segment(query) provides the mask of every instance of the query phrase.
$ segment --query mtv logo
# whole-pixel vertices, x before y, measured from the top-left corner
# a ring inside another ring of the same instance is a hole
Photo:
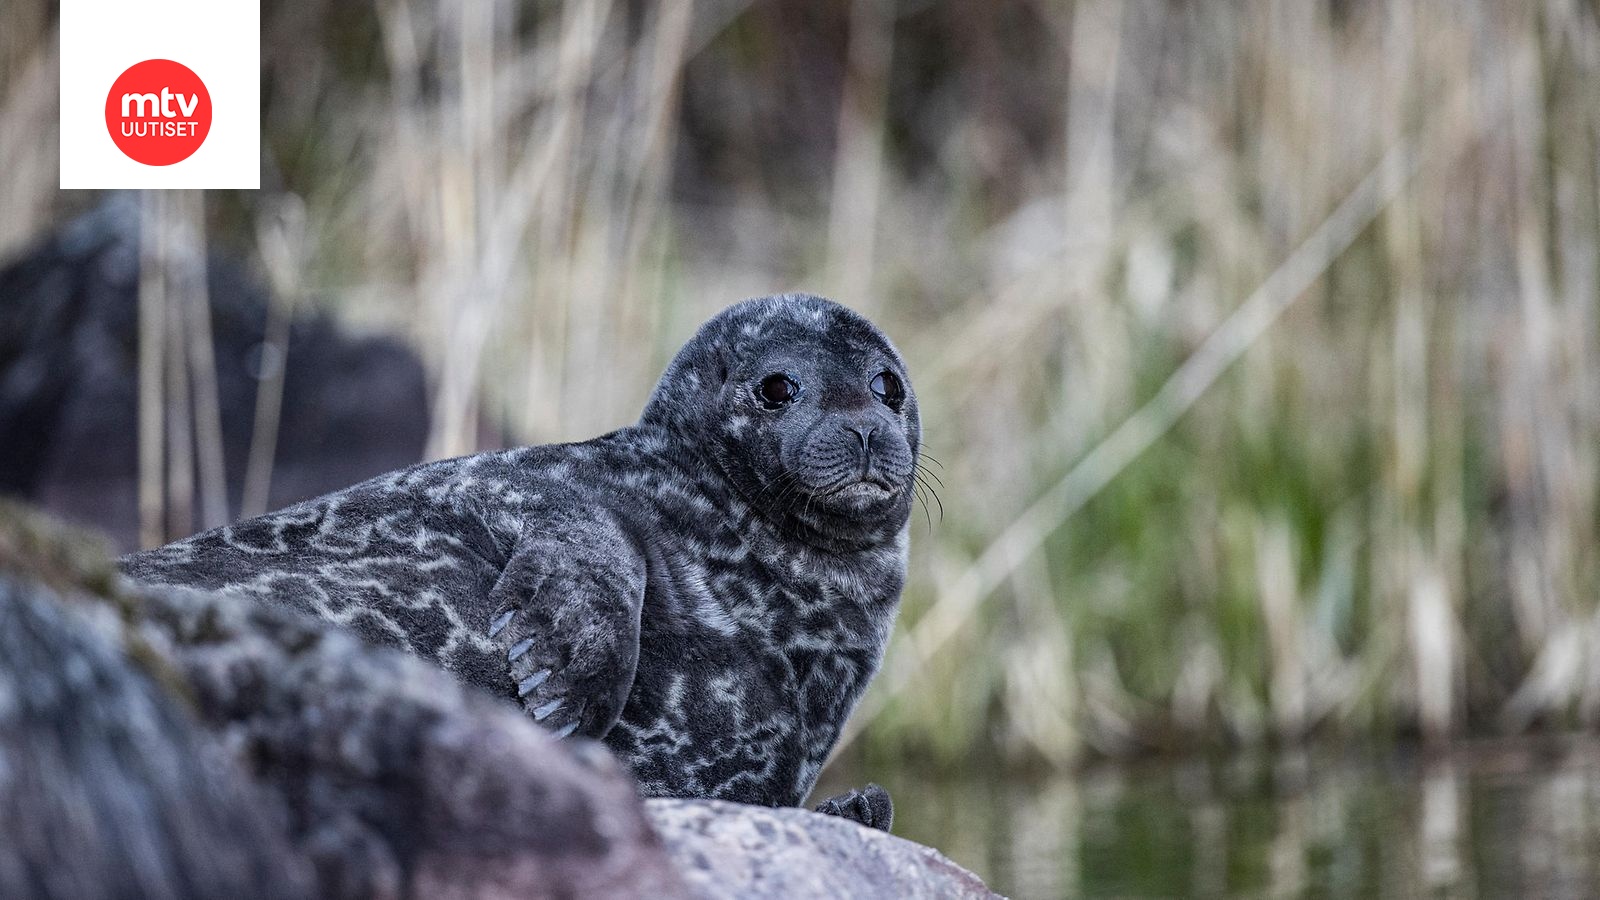
[[[61,0],[60,188],[259,188],[260,171],[259,3],[255,0],[219,3],[201,0]]]

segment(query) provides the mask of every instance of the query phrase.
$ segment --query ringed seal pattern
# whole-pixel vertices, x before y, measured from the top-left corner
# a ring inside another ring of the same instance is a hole
[[[768,805],[797,805],[808,795],[848,715],[881,661],[903,584],[921,431],[917,403],[903,359],[885,335],[866,318],[820,296],[785,294],[736,303],[704,324],[671,362],[636,424],[585,442],[527,447],[419,464],[253,519],[121,558],[121,568],[136,580],[207,588],[286,604],[435,661],[462,680],[514,700],[547,728],[603,741],[632,772],[645,796],[705,797]]]

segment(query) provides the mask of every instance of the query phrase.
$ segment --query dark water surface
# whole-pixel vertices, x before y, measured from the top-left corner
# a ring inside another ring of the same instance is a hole
[[[1097,765],[1081,773],[1035,778],[930,780],[910,771],[861,774],[830,770],[824,790],[849,780],[876,780],[890,789],[896,802],[895,833],[933,846],[984,877],[998,891],[1022,898],[1077,897],[1600,897],[1600,741],[1474,743],[1437,755],[1405,750],[1375,754],[1301,752],[1214,760],[1150,761],[1121,766]]]

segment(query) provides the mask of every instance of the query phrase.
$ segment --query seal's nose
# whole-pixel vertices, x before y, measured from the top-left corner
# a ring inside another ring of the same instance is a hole
[[[857,435],[859,439],[861,448],[865,452],[870,452],[870,437],[877,427],[876,424],[867,424],[863,426],[859,425],[850,424],[845,426],[847,430]]]
[[[845,424],[846,430],[858,436],[860,447],[860,477],[864,479],[868,477],[872,469],[871,445],[870,440],[877,427],[873,422],[859,425],[855,424]]]

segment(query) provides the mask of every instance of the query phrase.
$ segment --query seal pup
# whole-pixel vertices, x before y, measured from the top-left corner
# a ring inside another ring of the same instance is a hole
[[[292,606],[436,661],[463,680],[519,701],[530,715],[558,733],[602,740],[632,772],[645,796],[705,797],[768,805],[798,805],[808,795],[847,717],[882,658],[903,586],[920,439],[918,407],[904,361],[889,339],[865,317],[820,296],[788,294],[743,301],[706,322],[669,364],[636,424],[585,442],[527,447],[420,464],[266,515],[121,558],[122,569],[137,580],[237,592]],[[887,824],[887,793],[874,786],[823,806],[870,823]]]

